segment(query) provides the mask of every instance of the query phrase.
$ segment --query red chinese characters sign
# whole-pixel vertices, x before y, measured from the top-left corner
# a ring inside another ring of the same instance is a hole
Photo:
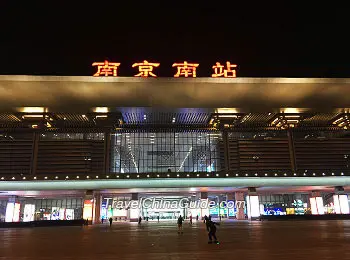
[[[109,77],[107,76],[118,77],[117,71],[121,63],[109,62],[108,60],[103,62],[95,62],[91,65],[97,68],[97,72],[92,76],[99,77]],[[231,64],[228,60],[223,66],[220,62],[216,62],[212,67],[213,73],[210,77],[216,78],[220,77],[225,78],[235,78],[237,65]],[[171,66],[177,69],[173,77],[190,77],[194,78],[197,77],[197,69],[200,65],[197,63],[190,63],[186,61],[182,61],[184,62],[175,63]],[[149,62],[145,59],[143,62],[135,63],[131,66],[139,71],[133,76],[137,77],[158,77],[154,69],[159,67],[161,63],[153,62]]]

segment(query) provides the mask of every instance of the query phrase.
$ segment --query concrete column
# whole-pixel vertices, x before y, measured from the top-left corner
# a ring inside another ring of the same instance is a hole
[[[343,187],[335,187],[335,193],[333,196],[333,200],[335,212],[337,214],[348,214],[350,213],[348,200],[348,196],[345,192]]]
[[[138,220],[141,215],[140,208],[137,206],[139,202],[139,194],[137,193],[133,193],[131,194],[132,196],[130,206],[130,208],[128,210],[130,222],[138,222]]]
[[[100,224],[101,222],[101,212],[102,200],[100,192],[94,192],[94,198],[93,219],[93,224]]]
[[[245,220],[245,215],[244,210],[245,204],[244,193],[242,192],[235,192],[235,199],[236,215],[236,219],[239,220]]]
[[[312,191],[310,198],[311,214],[316,215],[323,215],[325,212],[323,201],[323,199],[320,193],[321,192],[316,191]]]
[[[110,158],[111,160],[111,135],[109,131],[107,132],[105,132],[104,149],[104,172],[105,174],[109,174],[110,172],[111,162]]]
[[[247,205],[247,211],[248,219],[251,220],[255,220],[259,218],[260,216],[260,207],[259,198],[258,196],[255,188],[248,188]]]
[[[87,221],[90,224],[92,224],[93,220],[94,212],[94,195],[92,190],[87,190],[85,196],[84,195],[83,213],[83,219]]]
[[[12,196],[8,198],[8,200],[6,208],[5,218],[5,222],[19,222],[20,220],[20,205],[16,196]]]
[[[297,169],[295,155],[295,151],[294,140],[293,133],[292,129],[288,129],[287,132],[288,140],[289,152],[290,156],[291,168],[293,172],[296,172]]]
[[[37,166],[38,151],[39,141],[39,133],[35,132],[33,134],[32,149],[31,162],[30,169],[30,173],[31,175],[35,175],[36,174]]]
[[[233,193],[227,193],[227,200],[228,204],[229,202],[233,204],[234,206],[235,204],[235,194]],[[235,209],[233,208],[228,208],[228,217],[229,219],[233,219],[236,217],[232,215]],[[233,212],[232,213],[232,214],[229,213]],[[230,216],[231,215],[233,216]]]
[[[224,160],[225,170],[228,171],[230,170],[229,161],[229,145],[228,136],[228,132],[224,130],[222,133],[223,140],[224,152]]]
[[[201,209],[201,217],[203,221],[204,217],[204,216],[208,216],[210,215],[209,210],[209,206],[208,193],[206,192],[202,192],[200,193]],[[206,206],[208,207],[203,207]]]

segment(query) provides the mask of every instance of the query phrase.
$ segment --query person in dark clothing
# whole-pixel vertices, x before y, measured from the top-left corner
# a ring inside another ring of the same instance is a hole
[[[159,223],[160,218],[158,214],[157,219]]]
[[[109,218],[110,228],[112,225],[113,220],[112,217]]]
[[[199,216],[197,214],[196,219],[197,222],[199,220]]]
[[[138,220],[138,224],[141,224],[142,219],[141,215]]]
[[[192,215],[190,215],[190,224],[192,224]]]
[[[211,217],[209,216],[210,217],[205,216],[204,218],[204,222],[206,225],[207,230],[209,233],[209,222],[211,221]]]
[[[183,217],[180,215],[177,221],[178,227],[178,234],[183,233],[182,225],[183,221]]]
[[[208,235],[209,240],[208,242],[210,245],[213,241],[212,240],[214,237],[214,243],[218,244],[219,243],[216,236],[216,225],[221,225],[218,223],[214,222],[210,220],[210,221],[207,222],[208,232],[209,230]]]

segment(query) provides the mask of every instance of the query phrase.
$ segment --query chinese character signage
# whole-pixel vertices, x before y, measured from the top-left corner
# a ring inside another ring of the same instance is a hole
[[[152,62],[145,60],[142,62],[133,64],[131,68],[135,68],[135,77],[157,77],[156,69],[160,66],[160,63]],[[117,63],[106,61],[102,62],[95,62],[91,65],[97,68],[97,72],[92,76],[99,77],[109,77],[107,76],[118,77],[118,68],[121,63]],[[197,63],[189,63],[186,61],[178,63],[174,63],[172,66],[174,69],[174,77],[190,77],[194,78],[197,77],[197,69],[200,65]],[[225,78],[235,78],[237,65],[233,64],[232,65],[228,60],[223,66],[220,62],[216,62],[212,67],[213,73],[210,77],[216,78],[220,77]]]

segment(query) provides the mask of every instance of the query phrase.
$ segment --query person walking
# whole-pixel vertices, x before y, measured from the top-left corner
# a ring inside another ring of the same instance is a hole
[[[212,244],[213,243],[213,239],[214,237],[214,242],[215,244],[219,244],[219,243],[216,236],[216,225],[221,225],[218,223],[214,222],[210,220],[208,221],[208,225],[207,227],[209,228],[208,233],[208,237],[209,239],[208,244]]]
[[[180,215],[177,221],[178,227],[178,234],[183,233],[182,225],[183,221],[183,217]]]
[[[159,223],[160,218],[158,214],[157,219]]]
[[[197,222],[199,219],[199,217],[197,213],[196,220]]]
[[[110,228],[112,226],[113,218],[111,217],[109,218]]]
[[[190,223],[192,226],[192,215],[190,215]]]
[[[142,219],[141,215],[138,220],[138,223],[140,226]]]

